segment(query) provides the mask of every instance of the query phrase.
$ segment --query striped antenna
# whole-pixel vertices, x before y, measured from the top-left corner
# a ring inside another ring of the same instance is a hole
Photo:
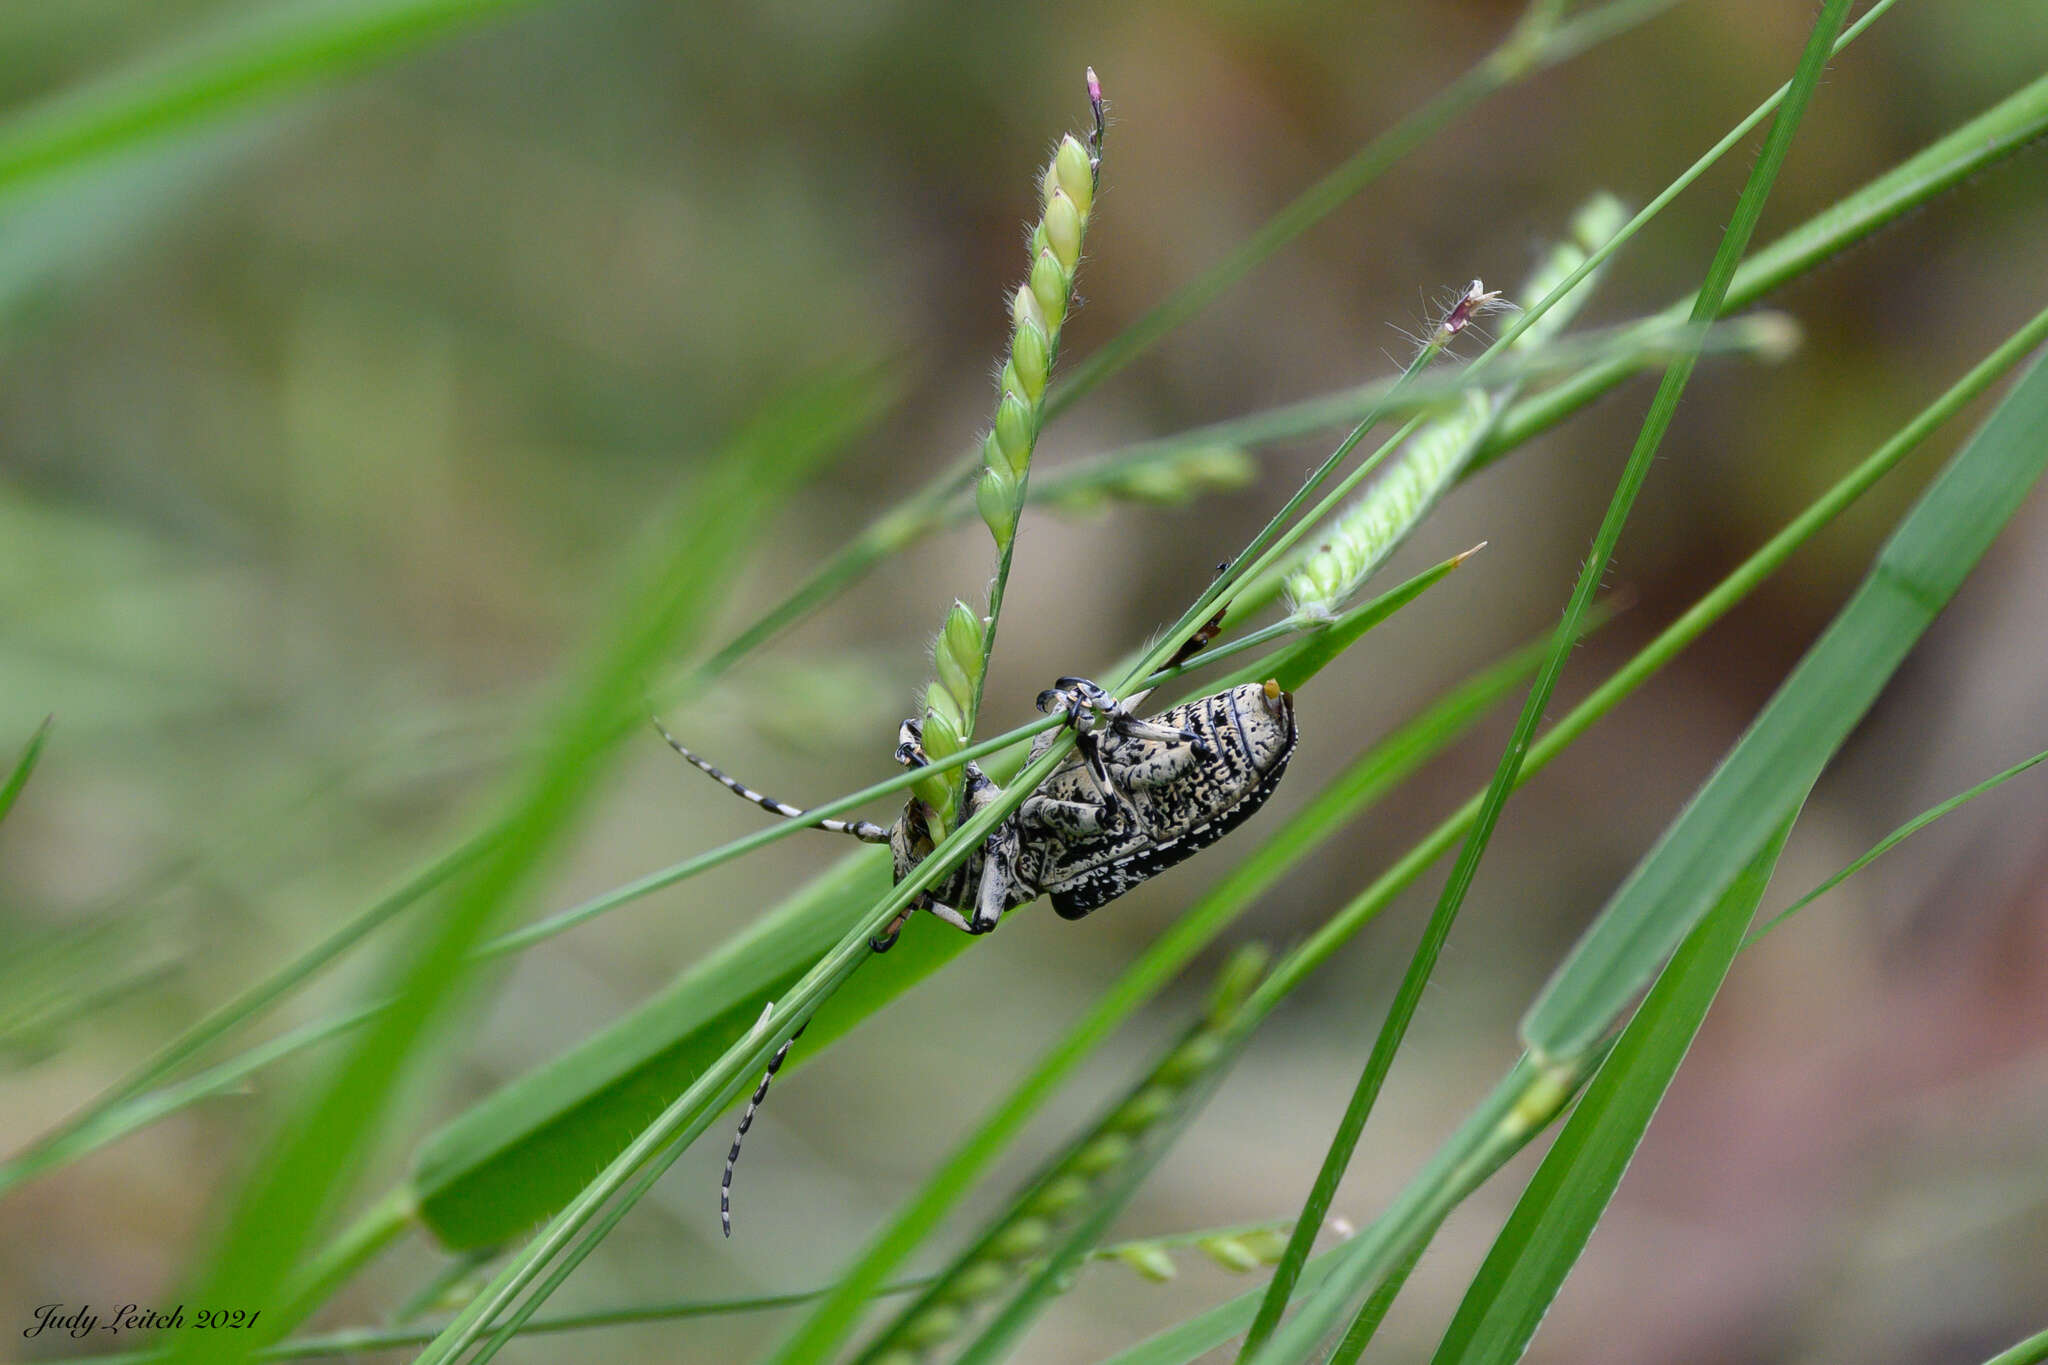
[[[792,1046],[809,1025],[807,1018],[781,1046],[769,1063],[762,1079],[743,1112],[725,1164],[721,1183],[720,1208],[722,1229],[725,1237],[731,1237],[730,1195],[735,1165],[744,1139],[773,1079],[784,1062]]]
[[[742,798],[776,815],[831,832],[847,834],[868,843],[889,843],[890,829],[872,822],[809,818],[804,810],[749,788],[687,748],[668,731],[657,716],[652,723],[670,746],[690,763]]]

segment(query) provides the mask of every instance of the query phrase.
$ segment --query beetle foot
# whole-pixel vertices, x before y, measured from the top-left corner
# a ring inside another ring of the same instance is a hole
[[[885,953],[894,947],[907,921],[912,913],[908,908],[899,913],[879,935],[870,938],[869,945],[872,951],[877,954]]]
[[[1085,678],[1067,676],[1056,679],[1053,687],[1040,693],[1036,702],[1038,709],[1047,715],[1064,709],[1067,725],[1081,734],[1093,730],[1097,713],[1108,718],[1113,726],[1131,715],[1122,702],[1097,684]]]
[[[928,766],[929,760],[922,746],[921,722],[915,718],[906,718],[899,729],[899,743],[894,753],[895,762],[906,768],[912,769]]]

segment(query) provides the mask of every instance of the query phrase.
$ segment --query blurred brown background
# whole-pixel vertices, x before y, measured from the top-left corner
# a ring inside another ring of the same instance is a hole
[[[1518,5],[689,5],[607,0],[532,7],[347,83],[132,154],[15,207],[0,224],[0,747],[57,712],[52,748],[4,832],[0,933],[92,1008],[12,1030],[0,1092],[0,1149],[15,1148],[102,1089],[151,1047],[440,850],[521,749],[532,702],[571,654],[643,512],[779,388],[848,353],[903,356],[910,399],[781,515],[725,621],[734,631],[979,432],[1041,154],[1085,118],[1082,65],[1101,71],[1114,117],[1068,356],[1084,355],[1217,259],[1309,183],[1473,62],[1512,24]],[[2048,1317],[2048,778],[2029,775],[1918,838],[1744,957],[1532,1359],[1974,1362]],[[1812,7],[1761,0],[1698,0],[1480,107],[1053,427],[1038,467],[1390,373],[1435,292],[1475,276],[1510,288],[1592,190],[1643,203],[1792,70]],[[749,1145],[733,1242],[716,1236],[717,1134],[697,1147],[556,1300],[562,1306],[803,1287],[829,1277],[1100,987],[1261,833],[1245,834],[1079,926],[1034,910],[781,1087]],[[1711,360],[1690,388],[1611,575],[1638,605],[1577,655],[1563,689],[1573,699],[2048,298],[2048,196],[2038,149],[1977,178],[1779,296],[1808,339],[1780,368]],[[1513,1055],[1513,1022],[1552,964],[1837,606],[1900,508],[1969,426],[1958,423],[1512,805],[1338,1209],[1365,1222]],[[1484,538],[1492,548],[1302,696],[1303,752],[1272,810],[1291,811],[1376,734],[1556,617],[1648,398],[1638,382],[1459,492],[1403,555],[1410,568]],[[1911,814],[2048,744],[2048,506],[2037,495],[1916,654],[1815,795],[1765,905],[1777,909]],[[813,802],[882,776],[945,603],[978,594],[992,560],[978,526],[922,545],[670,719],[727,767],[782,797]],[[1442,873],[1439,869],[1285,1009],[1118,1226],[1129,1235],[1291,1215],[1303,1196]],[[1097,668],[1167,621],[1329,446],[1325,438],[1264,451],[1257,486],[1192,508],[1026,519],[987,714],[1008,725],[1053,674]],[[0,1211],[0,1323],[50,1301],[147,1302],[172,1290],[263,1095],[190,1112],[12,1196]],[[1881,21],[1824,83],[1757,237],[1764,243],[2044,70],[2048,5],[1918,1]],[[415,1115],[416,1132],[621,1013],[840,849],[805,839],[632,906],[528,955]],[[554,909],[760,824],[651,739],[639,745],[536,910]],[[20,109],[235,15],[235,3],[94,0],[0,8],[0,98]],[[1502,716],[1285,884],[1233,936],[1294,941],[1485,778],[1507,727]],[[1030,1338],[1023,1359],[1089,1361],[1244,1285],[1192,1257],[1171,1287],[1093,1269]],[[1586,320],[1633,317],[1697,283],[1747,170],[1747,148],[1710,174],[1619,259]],[[1425,1353],[1519,1183],[1503,1178],[1446,1227],[1388,1324],[1388,1358]],[[1113,1045],[979,1197],[989,1207],[1195,1008],[1201,972]],[[524,1348],[516,1359],[737,1360],[784,1328],[761,1317],[629,1330]],[[429,1261],[417,1246],[384,1260],[343,1303],[362,1322],[404,1297]],[[296,1016],[351,996],[360,968],[321,985]]]

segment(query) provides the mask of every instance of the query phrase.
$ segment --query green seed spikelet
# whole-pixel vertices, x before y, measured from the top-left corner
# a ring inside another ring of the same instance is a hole
[[[983,648],[985,633],[981,619],[962,602],[953,603],[933,650],[936,678],[927,688],[922,740],[926,754],[934,760],[948,757],[965,747],[984,657]],[[957,769],[923,779],[912,786],[914,796],[935,813],[951,814],[958,795]]]
[[[934,652],[937,679],[927,691],[922,741],[926,754],[935,760],[958,752],[972,737],[1021,510],[1025,501],[1031,457],[1042,421],[1045,400],[1099,176],[1103,112],[1099,87],[1091,69],[1087,77],[1096,124],[1087,144],[1065,135],[1039,178],[1041,216],[1030,232],[1030,265],[1027,278],[1011,295],[1009,347],[998,377],[999,394],[991,427],[983,441],[983,469],[975,489],[975,507],[992,535],[999,557],[986,614],[980,617],[956,601]],[[912,789],[933,839],[943,838],[958,822],[965,770],[958,768],[919,780]]]
[[[1085,513],[1097,510],[1114,500],[1164,505],[1180,505],[1206,493],[1231,491],[1249,486],[1258,476],[1258,467],[1240,446],[1202,445],[1173,448],[1141,460],[1119,461],[1096,470],[1069,468],[1038,486],[1038,504],[1065,513]]]
[[[1332,620],[1457,480],[1512,391],[1480,392],[1467,390],[1453,409],[1421,427],[1406,443],[1399,461],[1331,522],[1328,533],[1288,576],[1285,585],[1293,620],[1303,623]],[[1554,248],[1526,282],[1522,295],[1533,302],[1547,296],[1618,230],[1627,215],[1618,201],[1604,193],[1585,204],[1574,217],[1570,239]],[[1553,339],[1587,298],[1599,275],[1594,273],[1529,326],[1514,342],[1516,349],[1533,350]]]

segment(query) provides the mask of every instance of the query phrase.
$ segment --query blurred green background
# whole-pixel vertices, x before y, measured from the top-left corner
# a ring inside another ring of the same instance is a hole
[[[1042,153],[1086,117],[1082,66],[1102,73],[1113,122],[1066,358],[1085,357],[1499,40],[1517,4],[693,5],[610,1],[516,6],[313,94],[271,101],[0,195],[0,742],[10,751],[54,711],[51,748],[2,835],[0,1152],[15,1149],[93,1096],[157,1043],[446,847],[532,738],[533,705],[572,653],[645,512],[776,391],[845,356],[897,356],[909,400],[782,513],[723,618],[731,633],[979,434]],[[2027,777],[1906,846],[1745,957],[1532,1356],[1534,1360],[1977,1361],[2048,1309],[2048,788]],[[1696,0],[1477,109],[1049,429],[1037,468],[1391,373],[1445,285],[1513,285],[1591,191],[1644,202],[1791,71],[1811,13],[1772,0]],[[1258,835],[1246,833],[1077,926],[1035,909],[780,1088],[748,1145],[730,1244],[715,1230],[720,1134],[698,1145],[561,1293],[559,1307],[803,1287],[826,1279],[1098,988]],[[1612,580],[1636,605],[1578,654],[1564,688],[1580,693],[2048,297],[2048,191],[2038,148],[1967,184],[1781,295],[1807,345],[1781,367],[1712,360],[1695,380],[1629,529]],[[1514,1052],[1513,1022],[1554,961],[1825,621],[1915,487],[1968,428],[1958,424],[1513,804],[1338,1210],[1365,1222]],[[1302,696],[1303,750],[1273,809],[1292,809],[1367,742],[1458,678],[1555,621],[1648,395],[1639,382],[1459,491],[1403,555],[1411,568],[1485,538],[1490,549]],[[2035,500],[1922,647],[1809,804],[1765,908],[1781,906],[1911,814],[2048,743],[2048,509]],[[945,605],[980,594],[992,561],[978,526],[927,541],[668,719],[680,735],[768,792],[811,803],[883,776]],[[1287,1216],[1300,1203],[1441,872],[1283,1011],[1118,1226],[1132,1234]],[[290,1066],[13,1194],[0,1208],[0,1322],[19,1329],[42,1302],[150,1303],[170,1295]],[[1263,450],[1256,485],[1191,507],[1025,519],[986,714],[1001,729],[1054,674],[1097,669],[1168,621],[1330,445],[1326,438]],[[620,1014],[841,850],[803,838],[616,913],[523,957],[380,1156],[388,1179],[426,1128]],[[1758,239],[1762,243],[2048,68],[2048,4],[1906,2],[1836,64],[1803,128]],[[0,6],[0,95],[13,119],[259,11],[196,0],[81,0]],[[761,823],[650,738],[639,743],[536,910],[559,908]],[[1502,716],[1272,896],[1239,934],[1292,941],[1486,777],[1508,720]],[[1243,1286],[1192,1259],[1170,1287],[1094,1269],[1030,1338],[1027,1360],[1086,1361]],[[1632,318],[1697,283],[1747,167],[1733,156],[1617,260],[1586,321]],[[1426,1349],[1514,1192],[1499,1181],[1448,1225],[1387,1326],[1394,1359]],[[782,1328],[766,1317],[637,1328],[514,1349],[514,1359],[736,1360]],[[1003,1169],[1020,1176],[1193,1011],[1203,975],[1124,1035]],[[418,1283],[431,1253],[413,1245],[379,1263],[322,1321],[370,1322]],[[354,998],[361,968],[322,983],[290,1017]]]

